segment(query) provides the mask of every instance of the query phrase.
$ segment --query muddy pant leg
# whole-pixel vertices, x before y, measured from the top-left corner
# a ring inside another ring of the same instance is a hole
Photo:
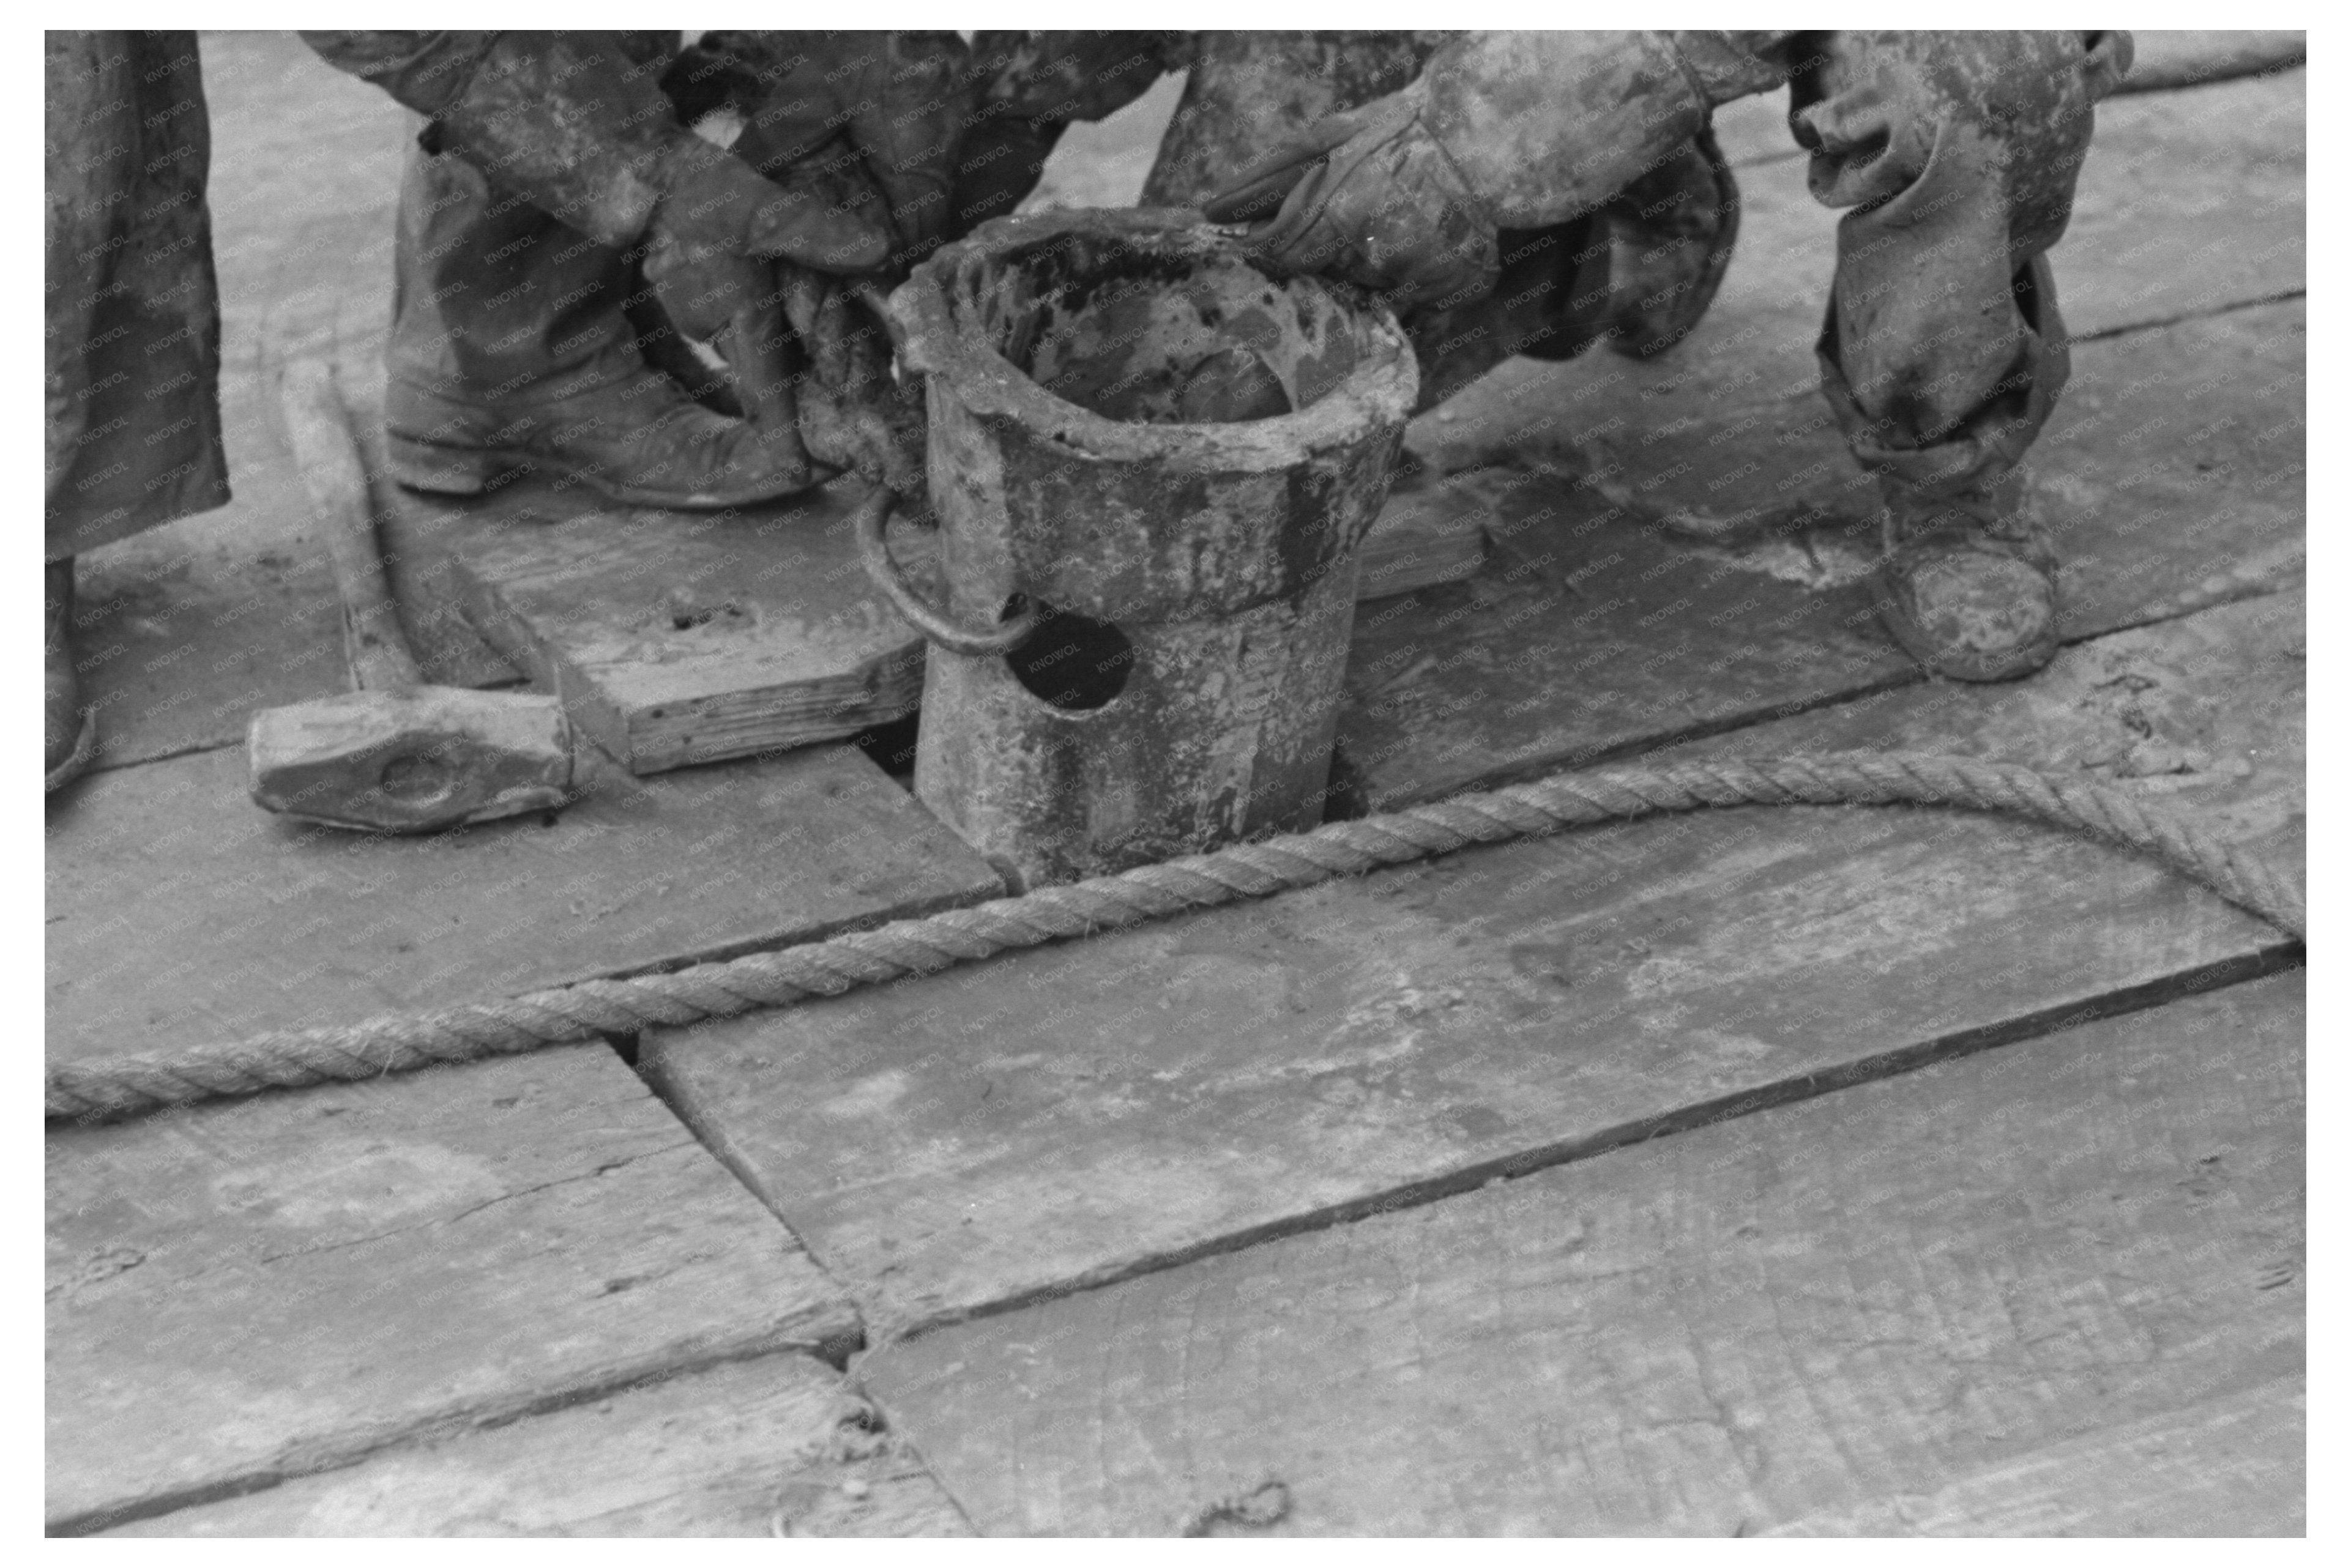
[[[484,173],[479,159],[438,150],[438,122],[409,156],[396,227],[394,319],[388,354],[395,401],[403,386],[442,401],[477,404],[557,400],[618,382],[640,368],[622,307],[635,275],[623,253],[596,242],[546,211],[547,191],[535,191],[536,203],[516,183]],[[598,36],[621,59],[641,71],[656,72],[677,53],[677,34],[620,32]],[[539,77],[524,72],[505,86],[523,97],[557,90]]]
[[[46,35],[45,525],[47,559],[56,561],[175,518],[224,505],[229,497],[217,405],[219,321],[208,213],[209,129],[194,33],[55,31]]]
[[[1402,32],[1205,32],[1196,40],[1189,78],[1144,190],[1142,205],[1196,206],[1274,148],[1329,114],[1354,108],[1403,88],[1414,78],[1441,41],[1441,35]]]
[[[1882,478],[1889,560],[1880,604],[1890,629],[1928,666],[1967,678],[2001,678],[2037,668],[2055,647],[2054,556],[2024,509],[2017,465],[2048,417],[2069,368],[2046,251],[2063,235],[2097,98],[2127,47],[2107,34],[1906,32],[1827,34],[1792,80],[1791,128],[1812,155],[1811,189],[1825,205],[1855,209],[1840,222],[1834,290],[1819,347],[1824,391],[1858,459]]]
[[[630,329],[621,309],[632,275],[622,254],[588,239],[515,194],[501,193],[476,169],[455,154],[431,154],[416,147],[410,153],[396,221],[394,320],[387,350],[393,397],[417,391],[438,400],[475,405],[565,397],[624,376],[634,369]]]

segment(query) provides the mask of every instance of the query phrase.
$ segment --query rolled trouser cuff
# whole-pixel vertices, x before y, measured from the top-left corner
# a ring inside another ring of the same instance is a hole
[[[1972,413],[1949,433],[1924,440],[1894,413],[1873,416],[1855,397],[1840,361],[1836,308],[1832,301],[1816,349],[1824,394],[1857,462],[1881,477],[1922,496],[1945,497],[1988,492],[2020,464],[2045,423],[2070,373],[2070,355],[2054,294],[2053,278],[2045,256],[2034,256],[2018,273],[2031,298],[2017,357]]]

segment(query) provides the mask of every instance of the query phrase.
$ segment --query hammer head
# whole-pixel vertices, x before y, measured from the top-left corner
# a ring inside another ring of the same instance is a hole
[[[251,797],[265,809],[334,826],[388,832],[423,832],[526,812],[556,810],[568,800],[573,764],[569,724],[557,699],[547,695],[420,685],[403,692],[366,690],[255,713],[247,737]]]

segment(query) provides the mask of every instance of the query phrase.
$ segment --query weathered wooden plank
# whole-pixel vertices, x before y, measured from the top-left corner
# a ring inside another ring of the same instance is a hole
[[[2292,1531],[2301,1516],[2300,1450],[2269,1421],[2212,1421],[2214,1402],[2258,1402],[2299,1381],[2304,1359],[2302,977],[2294,974],[1671,1137],[1424,1207],[1278,1241],[885,1347],[861,1362],[861,1376],[986,1533],[1169,1533],[1203,1500],[1278,1478],[1293,1504],[1280,1530],[1298,1534],[1749,1534],[1780,1526],[1859,1530]],[[2165,1453],[2167,1417],[2195,1433],[2169,1459],[2225,1497],[2227,1512],[2199,1519],[2193,1493],[2144,1514],[2109,1488],[2114,1469]]]
[[[830,1367],[808,1355],[782,1354],[731,1363],[486,1430],[476,1429],[383,1450],[350,1468],[298,1479],[247,1496],[171,1512],[109,1533],[143,1536],[963,1536],[971,1532],[953,1503],[893,1435],[864,1429],[880,1418]]]
[[[389,1081],[277,1094],[47,1137],[47,1514],[52,1529],[78,1531],[350,1463],[371,1450],[435,1428],[496,1422],[680,1370],[768,1351],[844,1344],[858,1332],[854,1312],[789,1236],[702,1150],[608,1049],[593,1044],[436,1070]]]
[[[402,509],[450,515],[455,579],[468,617],[495,648],[563,700],[575,723],[637,775],[839,737],[909,713],[920,699],[923,643],[869,583],[848,520],[862,487],[845,484],[738,514],[692,514],[607,506],[580,487],[524,482],[485,500],[452,504],[409,497]]]
[[[266,1029],[326,1025],[808,939],[852,924],[971,902],[1002,891],[999,875],[852,747],[827,747],[643,784],[581,746],[582,797],[564,812],[416,838],[363,836],[266,814],[249,801],[242,749],[210,752],[108,774],[87,784],[76,810],[51,814],[47,844],[47,1051],[55,1061],[238,1038]]]
[[[2303,1378],[2298,1375],[2066,1442],[1951,1481],[1928,1492],[1872,1500],[1858,1508],[1791,1521],[1761,1533],[1787,1536],[1989,1535],[2213,1537],[2300,1535],[2304,1531],[2305,1397]]]
[[[1705,422],[1727,441],[1696,433],[1687,456],[1663,465],[1669,439],[1641,456],[1644,434],[1625,434],[1618,451],[1652,477],[1606,479],[1643,509],[1609,505],[1601,488],[1527,473],[1489,528],[1497,554],[1478,579],[1393,601],[1358,619],[1339,735],[1376,809],[1594,760],[1920,678],[1876,624],[1865,582],[1875,541],[1838,528],[1866,519],[1867,488],[1810,402]],[[2034,457],[2038,501],[2064,563],[2065,635],[2076,639],[2266,587],[2298,570],[2304,538],[2304,306],[2295,300],[2081,346],[2073,386]],[[1788,468],[1771,450],[1792,434],[1817,477],[1793,486],[1787,521],[1807,507],[1826,514],[1816,530],[1712,545],[1673,538],[1654,517],[1742,467]],[[1643,504],[1638,491],[1663,474],[1662,499]]]
[[[1948,748],[1962,735],[1967,753],[2030,764],[2063,777],[2124,785],[2233,842],[2255,847],[2283,867],[2302,863],[2306,849],[2307,591],[2298,587],[2091,641],[2069,651],[2043,674],[2011,687],[1984,689],[1951,685],[1916,685],[1881,692],[1760,727],[1662,749],[1648,761],[1863,749],[1929,750]]]
[[[1587,1154],[1668,1127],[2049,1026],[2049,1020],[2262,964],[2292,950],[2279,935],[2145,864],[2037,828],[1954,813],[1782,808],[1647,822],[1480,851],[734,1022],[646,1035],[643,1061],[661,1092],[891,1332],[1166,1263],[1268,1234]],[[2300,700],[2277,687],[2301,634],[2299,616],[2258,614],[2261,601],[2208,612],[2181,656],[2132,660],[2095,645],[2063,654],[2056,673],[2019,687],[1921,689],[1902,740],[1923,748],[2036,761],[2050,730],[2078,736],[2076,758],[2128,750],[2140,730],[2209,752],[2198,803],[2266,849],[2297,831],[2303,782]],[[1715,754],[1788,750],[1768,726],[1716,742]],[[2176,624],[2127,634],[2158,653]],[[2133,707],[2119,702],[2134,680],[2162,695]],[[2241,732],[2219,715],[2263,714]],[[2258,736],[2258,757],[2222,749]]]

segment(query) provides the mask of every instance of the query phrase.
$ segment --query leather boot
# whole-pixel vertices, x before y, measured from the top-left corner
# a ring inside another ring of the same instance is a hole
[[[71,633],[74,597],[74,564],[71,557],[47,563],[45,573],[44,665],[45,792],[53,792],[80,775],[96,753],[97,715],[80,706]]]
[[[2055,551],[2024,504],[2022,478],[2012,471],[1991,488],[1939,497],[1924,494],[1891,478],[1881,480],[1885,555],[1872,580],[1877,614],[1886,629],[1923,667],[1953,679],[1987,683],[2021,677],[2046,666],[2057,648],[2060,609]]]
[[[496,193],[479,172],[455,155],[414,151],[403,183],[396,250],[394,320],[388,350],[387,440],[392,476],[408,488],[449,495],[478,495],[526,472],[548,473],[632,505],[699,509],[750,504],[794,493],[831,476],[810,465],[795,435],[714,413],[644,361],[622,308],[634,275],[623,254],[587,238],[516,196]]]
[[[1990,391],[1957,425],[1921,441],[1911,402],[1889,397],[1889,413],[1873,418],[1849,382],[1836,304],[1833,304],[1819,347],[1823,390],[1857,461],[1879,476],[1884,553],[1874,580],[1878,617],[1889,633],[1929,672],[1970,682],[2014,679],[2044,667],[2057,649],[2060,604],[2055,549],[2028,505],[2019,466],[2069,377],[2070,360],[2046,256],[2035,256],[2011,277],[2012,326],[2002,328],[1994,316],[1981,327],[1991,346],[1968,349],[1959,333],[1938,340],[1896,334],[1879,359],[1925,387],[1934,374]],[[1880,368],[1870,380],[1879,385],[1896,381]]]

